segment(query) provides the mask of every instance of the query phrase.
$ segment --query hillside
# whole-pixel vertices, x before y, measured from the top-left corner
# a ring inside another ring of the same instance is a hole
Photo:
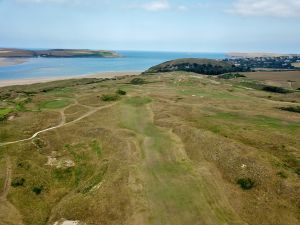
[[[150,68],[150,69],[145,72],[146,73],[168,72],[177,71],[193,72],[196,73],[210,75],[217,75],[230,72],[238,72],[245,71],[245,69],[237,67],[233,64],[229,62],[226,62],[218,60],[204,59],[188,58],[186,59],[179,59],[166,62]]]
[[[52,58],[67,57],[71,58],[82,57],[95,57],[104,58],[119,57],[118,53],[112,51],[98,50],[76,49],[61,49],[39,50],[35,50],[15,49],[3,48],[1,49],[0,50],[0,58],[14,58],[23,57],[27,58],[34,57],[44,57],[49,58],[54,57]]]
[[[222,79],[215,76],[206,77],[184,72],[171,72],[114,79],[102,79],[90,78],[58,81],[47,83],[0,88],[0,202],[0,225],[59,225],[63,224],[86,225],[270,225],[295,225],[300,223],[300,180],[300,116],[298,112],[300,103],[300,92],[276,93],[254,88],[260,82],[248,78]]]

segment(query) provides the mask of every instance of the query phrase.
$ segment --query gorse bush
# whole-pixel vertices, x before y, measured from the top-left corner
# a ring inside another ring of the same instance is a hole
[[[101,100],[104,101],[115,101],[119,100],[120,96],[116,94],[105,94],[101,96]]]
[[[37,187],[33,187],[32,191],[37,195],[41,194],[44,189],[44,187],[42,186],[35,186]]]
[[[140,78],[135,78],[131,80],[130,83],[134,85],[141,85],[146,83],[144,79]]]
[[[279,109],[286,111],[298,113],[300,113],[300,106],[290,106],[288,107],[282,107]]]
[[[266,85],[266,86],[263,87],[262,90],[270,92],[278,93],[287,94],[285,93],[290,93],[291,91],[281,87],[271,86]]]
[[[218,77],[222,79],[232,79],[241,77],[245,77],[246,76],[241,74],[237,73],[232,74],[234,73],[229,73],[227,74],[219,75]]]
[[[26,179],[18,177],[12,180],[14,181],[11,182],[11,186],[16,187],[24,186],[25,180]]]
[[[242,189],[247,190],[252,189],[255,185],[255,183],[252,179],[248,178],[240,178],[239,180],[238,178],[237,184],[239,184]]]
[[[120,89],[119,88],[116,92],[116,94],[121,95],[126,95],[127,94],[126,91],[124,91]]]

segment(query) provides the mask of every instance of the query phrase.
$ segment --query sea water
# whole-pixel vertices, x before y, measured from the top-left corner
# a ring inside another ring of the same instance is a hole
[[[141,72],[151,67],[166,61],[181,58],[198,58],[221,59],[225,58],[225,54],[221,53],[195,53],[173,52],[159,52],[137,51],[116,51],[123,57],[117,58],[31,58],[24,63],[16,65],[0,67],[0,82],[3,80],[15,79],[32,78],[59,77],[68,76],[85,75],[106,72]]]

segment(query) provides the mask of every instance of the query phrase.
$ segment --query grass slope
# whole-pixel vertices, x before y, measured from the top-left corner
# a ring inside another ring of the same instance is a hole
[[[17,104],[21,101],[25,110],[14,111],[14,118],[0,122],[0,143],[4,144],[8,142],[31,137],[35,132],[62,124],[60,127],[40,134],[32,140],[8,145],[0,145],[0,190],[6,189],[5,195],[0,195],[0,224],[51,225],[63,218],[88,224],[169,225],[194,224],[217,225],[233,224],[238,225],[294,225],[300,222],[299,212],[300,138],[300,113],[281,109],[299,106],[299,92],[282,94],[247,88],[241,84],[250,80],[246,78],[222,79],[215,77],[203,77],[193,73],[173,72],[171,73],[158,73],[154,76],[139,75],[145,82],[139,85],[131,84],[132,77],[115,80],[101,80],[89,79],[60,81],[42,84],[1,88],[1,109],[15,109]],[[106,101],[102,96],[115,96],[119,89],[126,91],[126,95],[120,95],[113,101]]]

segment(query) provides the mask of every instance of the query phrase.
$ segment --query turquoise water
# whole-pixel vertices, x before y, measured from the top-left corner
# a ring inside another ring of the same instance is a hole
[[[225,58],[225,54],[221,53],[191,53],[169,52],[157,52],[117,51],[124,57],[118,58],[33,58],[22,64],[10,66],[0,67],[0,80],[47,77],[71,76],[87,74],[91,74],[99,72],[115,72],[126,71],[130,72],[135,71],[143,71],[153,66],[166,61],[179,58],[201,58],[220,59]]]

